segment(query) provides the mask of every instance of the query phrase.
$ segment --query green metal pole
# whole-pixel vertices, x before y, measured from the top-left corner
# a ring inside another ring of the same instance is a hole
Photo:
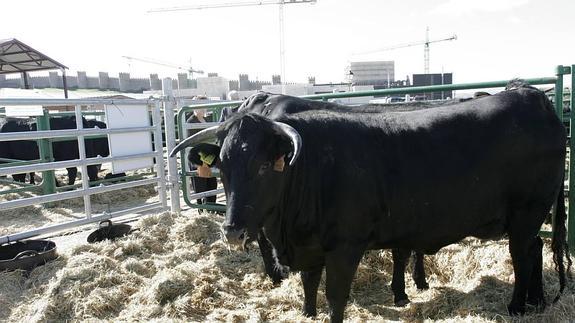
[[[42,185],[44,194],[52,194],[56,192],[55,177],[53,170],[42,171],[43,181]],[[40,155],[40,159],[44,162],[53,162],[53,154],[51,145],[48,139],[39,139],[38,144]],[[37,126],[38,130],[50,130],[49,114],[47,110],[44,110],[44,115],[37,117]]]
[[[193,204],[189,201],[188,196],[188,183],[186,175],[184,174],[186,169],[185,150],[180,150],[180,159],[181,165],[180,163],[181,173],[180,171],[181,187],[182,191],[184,200],[187,205],[190,206]],[[180,141],[184,138],[183,122],[185,122],[185,115],[186,109],[180,109],[176,115],[177,136]]]
[[[185,202],[189,207],[203,209],[210,211],[225,212],[227,206],[220,204],[196,204],[192,202],[189,198],[189,188],[190,182],[189,178],[190,172],[186,171],[186,166],[187,162],[185,158],[185,150],[181,150],[180,153],[181,168],[180,175],[181,183],[181,187],[183,194],[183,198]],[[176,115],[176,123],[178,138],[181,140],[186,137],[184,131],[183,125],[185,122],[185,112],[194,110],[186,107],[180,109]],[[220,112],[224,106],[219,107]]]
[[[556,69],[556,74],[557,78],[555,82],[555,97],[554,99],[555,103],[555,110],[558,117],[562,120],[563,120],[563,70],[564,70],[562,65],[558,65]]]
[[[570,111],[570,122],[569,159],[569,180],[568,203],[568,221],[567,223],[568,235],[567,239],[569,248],[573,254],[575,251],[575,175],[575,160],[574,162],[575,154],[575,139],[573,136],[575,129],[575,114],[573,110],[575,101],[575,92],[573,87],[575,86],[575,65],[571,65]]]
[[[554,100],[555,112],[561,121],[563,121],[563,65],[558,65],[555,72],[556,76],[555,86],[554,93]],[[556,230],[555,229],[557,212],[557,204],[554,204],[552,211],[552,231]]]

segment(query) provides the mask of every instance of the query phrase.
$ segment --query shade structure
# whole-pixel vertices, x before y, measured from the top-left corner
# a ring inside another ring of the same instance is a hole
[[[63,74],[63,80],[65,97],[68,98],[68,93],[65,70],[67,67],[44,54],[16,39],[14,38],[8,39],[0,40],[0,74],[21,73],[24,79],[25,88],[29,88],[27,72],[57,69],[61,69]]]
[[[16,39],[7,39],[3,40],[0,40],[0,74],[16,73],[55,69],[67,69],[67,67],[44,54],[38,51]]]

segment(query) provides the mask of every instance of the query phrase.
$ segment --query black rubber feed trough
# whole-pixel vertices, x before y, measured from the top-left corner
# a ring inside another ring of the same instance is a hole
[[[0,246],[0,271],[13,270],[21,269],[22,270],[30,270],[37,266],[42,265],[56,258],[57,256],[55,243],[48,240],[26,240]]]
[[[123,237],[129,234],[134,231],[129,224],[113,224],[111,220],[100,221],[100,228],[91,233],[87,238],[87,243],[93,243],[101,241],[108,239],[113,240],[117,238]]]

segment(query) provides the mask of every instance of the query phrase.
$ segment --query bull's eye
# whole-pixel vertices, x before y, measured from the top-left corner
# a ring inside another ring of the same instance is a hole
[[[271,166],[271,162],[268,161],[268,162],[263,163],[260,167],[258,171],[259,176],[260,175],[263,175],[267,169],[268,170]]]

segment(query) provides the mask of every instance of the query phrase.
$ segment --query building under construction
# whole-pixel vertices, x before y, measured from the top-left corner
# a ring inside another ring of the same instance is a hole
[[[436,73],[434,74],[413,74],[413,86],[424,86],[435,85],[452,84],[453,78],[453,73]],[[439,92],[425,93],[415,94],[415,100],[440,100],[444,99],[453,98],[453,91],[441,91]]]

